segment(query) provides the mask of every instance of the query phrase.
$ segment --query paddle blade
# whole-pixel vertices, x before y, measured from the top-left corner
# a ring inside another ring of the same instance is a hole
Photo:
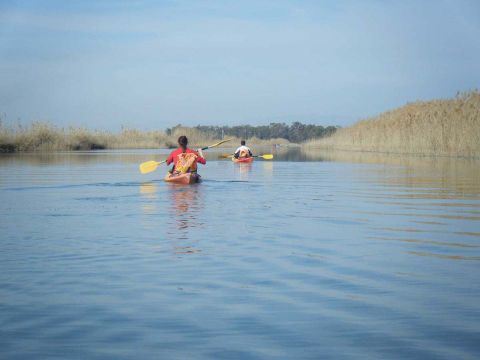
[[[274,159],[273,158],[273,154],[263,154],[265,155],[261,155],[260,157],[266,160]]]
[[[156,170],[159,164],[160,164],[164,161],[161,162],[153,161],[150,161],[140,164],[139,168],[141,173],[144,174],[152,172]]]
[[[230,154],[220,154],[218,157],[222,159],[229,158],[230,158],[234,155]]]
[[[232,140],[232,138],[230,139],[224,140],[212,145],[202,148],[202,150],[206,150],[210,148],[215,147],[227,142]]]

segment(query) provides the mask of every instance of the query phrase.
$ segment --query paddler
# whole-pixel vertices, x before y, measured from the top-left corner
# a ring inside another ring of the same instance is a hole
[[[197,171],[197,163],[205,165],[206,161],[200,148],[198,151],[193,150],[187,147],[188,143],[188,140],[186,136],[182,135],[178,139],[179,148],[171,152],[169,156],[166,161],[167,165],[170,165],[173,161],[174,165],[170,173],[175,174],[173,173],[179,174]]]
[[[249,147],[246,146],[246,142],[245,140],[241,140],[241,146],[237,148],[237,149],[234,154],[234,156],[236,159],[241,158],[245,158],[252,157],[253,155]]]

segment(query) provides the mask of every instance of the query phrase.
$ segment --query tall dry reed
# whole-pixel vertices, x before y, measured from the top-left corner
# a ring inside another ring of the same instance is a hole
[[[376,117],[358,122],[350,127],[338,130],[332,137],[307,142],[304,146],[349,150],[390,152],[399,153],[426,154],[457,156],[480,156],[480,94],[477,90],[459,94],[453,99],[410,103],[400,108],[383,113]]]
[[[0,152],[33,151],[83,150],[114,149],[167,148],[177,147],[177,140],[180,135],[187,135],[190,147],[204,147],[220,141],[206,134],[195,128],[183,127],[177,127],[173,133],[168,135],[163,131],[142,131],[134,129],[123,129],[118,134],[106,131],[91,130],[83,128],[59,128],[45,122],[35,122],[28,126],[7,127],[0,122]],[[289,142],[284,139],[261,140],[256,138],[248,139],[250,144],[267,145],[273,142],[280,143]],[[240,139],[233,138],[226,146],[233,147],[240,143]]]
[[[163,131],[141,131],[133,129],[124,129],[118,133],[114,133],[106,131],[91,130],[84,128],[59,128],[44,122],[35,122],[28,126],[7,127],[0,123],[0,152],[29,151],[82,150],[112,149],[123,148],[153,148],[164,147],[171,143],[172,139],[166,135]]]

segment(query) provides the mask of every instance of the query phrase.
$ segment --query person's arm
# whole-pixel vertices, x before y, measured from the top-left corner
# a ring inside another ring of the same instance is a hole
[[[196,159],[198,163],[205,165],[206,163],[206,161],[203,155],[202,149],[198,149],[198,154],[197,159]]]
[[[234,153],[234,157],[238,159],[238,158],[240,154],[240,149],[236,149],[238,150]]]
[[[251,158],[253,155],[250,149],[248,149],[248,151]]]
[[[169,165],[173,162],[173,158],[174,152],[171,152],[169,156],[166,161],[166,164]]]

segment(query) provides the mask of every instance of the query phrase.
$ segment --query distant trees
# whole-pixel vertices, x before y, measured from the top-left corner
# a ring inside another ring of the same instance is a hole
[[[271,123],[268,125],[253,126],[249,125],[231,126],[207,126],[199,125],[194,128],[214,138],[221,138],[224,136],[231,136],[248,139],[254,137],[265,140],[276,138],[283,138],[289,140],[290,142],[297,143],[316,138],[320,138],[332,135],[340,127],[336,126],[329,126],[325,127],[320,125],[308,124],[304,124],[299,122],[295,122],[290,125],[283,123]],[[166,134],[169,135],[175,132],[176,128],[182,128],[181,124],[174,127],[166,129]]]

